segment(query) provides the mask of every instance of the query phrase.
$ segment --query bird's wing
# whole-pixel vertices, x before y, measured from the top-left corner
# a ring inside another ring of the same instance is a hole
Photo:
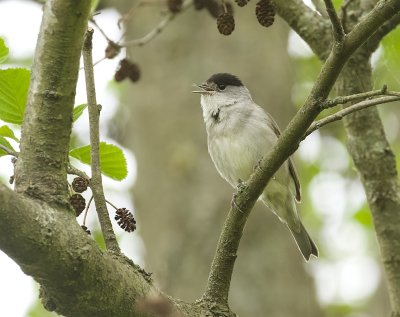
[[[291,158],[288,159],[289,171],[291,176],[294,182],[295,186],[295,192],[296,190],[295,198],[297,202],[300,202],[301,200],[301,187],[296,170]]]
[[[296,192],[295,197],[296,201],[300,202],[301,200],[301,187],[297,173],[294,165],[290,157],[289,156],[288,163],[289,171],[290,175],[292,178],[295,186],[295,190]],[[277,124],[269,113],[267,113],[267,115],[269,119],[268,123],[272,129],[276,134],[279,137],[281,134],[280,130]]]

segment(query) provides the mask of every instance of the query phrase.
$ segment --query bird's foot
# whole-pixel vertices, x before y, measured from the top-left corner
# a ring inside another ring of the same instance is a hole
[[[264,171],[261,167],[262,158],[260,158],[257,162],[253,168],[254,172],[255,171],[258,169],[262,171]]]
[[[237,192],[239,193],[243,191],[247,186],[247,183],[246,182],[241,180],[242,179],[238,179],[238,182],[236,188],[237,188]]]
[[[238,179],[237,188],[237,192],[233,194],[231,204],[232,208],[236,209],[237,210],[242,213],[244,213],[241,209],[236,202],[236,199],[239,193],[240,194],[247,186],[246,182],[245,182],[240,179]]]
[[[240,213],[244,213],[243,209],[242,211],[241,209],[236,202],[236,199],[238,194],[236,193],[234,193],[232,197],[231,203],[231,207],[234,209],[238,210]]]

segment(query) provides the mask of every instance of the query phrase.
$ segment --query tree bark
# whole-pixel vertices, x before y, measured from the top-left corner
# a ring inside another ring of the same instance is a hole
[[[16,191],[27,194],[33,197],[64,206],[68,206],[67,198],[68,188],[66,182],[69,145],[72,123],[72,109],[74,105],[75,92],[84,33],[86,29],[90,6],[89,1],[71,1],[47,1],[44,7],[44,12],[35,54],[31,75],[31,80],[22,128],[20,151],[16,167],[15,176]]]
[[[396,165],[396,159],[387,140],[377,108],[370,108],[345,117],[343,121],[346,131],[348,150],[360,175],[367,197],[368,204],[371,210],[381,255],[381,259],[386,275],[392,311],[392,316],[400,316],[400,256],[399,252],[400,246],[400,219],[399,215],[400,209],[400,185]],[[367,42],[350,60],[344,69],[338,82],[338,94],[350,94],[362,92],[372,89],[372,72],[370,64],[370,57],[372,53],[371,45]],[[348,19],[350,26],[356,24],[363,13],[360,9],[360,4],[356,1],[349,6],[353,13],[353,19]]]

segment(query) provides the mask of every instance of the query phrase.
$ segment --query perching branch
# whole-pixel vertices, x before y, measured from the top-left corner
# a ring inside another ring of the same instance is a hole
[[[304,134],[321,111],[320,105],[327,97],[346,62],[353,53],[368,39],[375,29],[379,28],[386,20],[391,18],[400,8],[400,0],[381,0],[353,29],[344,39],[342,45],[333,47],[321,70],[319,75],[305,104],[297,113],[283,132],[272,150],[260,162],[261,169],[257,169],[250,177],[248,181],[241,187],[229,212],[223,228],[212,264],[207,286],[202,301],[214,300],[221,305],[227,305],[228,293],[236,256],[244,226],[253,206],[272,176],[297,148]]]
[[[92,175],[90,185],[93,195],[100,224],[107,249],[120,252],[120,250],[109,216],[106,204],[102,182],[100,155],[99,124],[100,111],[97,105],[94,79],[92,55],[92,41],[93,29],[91,29],[86,32],[83,48],[83,58],[85,74],[86,86],[88,105],[90,132],[90,143],[91,171]]]
[[[308,129],[304,136],[305,139],[311,133],[325,125],[342,119],[346,116],[357,111],[373,106],[381,104],[388,103],[400,100],[400,95],[398,96],[387,96],[369,100],[365,100],[358,103],[352,105],[324,118],[314,122]]]
[[[331,0],[324,0],[326,8],[326,10],[330,19],[332,25],[334,38],[336,42],[337,43],[341,43],[345,37],[345,33],[343,27],[335,9]]]

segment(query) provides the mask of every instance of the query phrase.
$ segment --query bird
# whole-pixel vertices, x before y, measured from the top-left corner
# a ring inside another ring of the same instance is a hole
[[[270,151],[277,141],[281,133],[277,124],[269,113],[254,102],[249,91],[238,77],[229,73],[217,73],[209,77],[204,83],[193,85],[198,89],[191,92],[201,94],[200,102],[207,134],[208,152],[219,174],[231,185],[235,188],[248,179],[261,159]],[[318,249],[302,223],[297,210],[296,203],[301,201],[301,191],[299,179],[293,162],[290,157],[277,171],[268,184],[259,198],[289,229],[306,262],[313,255],[318,258]]]

